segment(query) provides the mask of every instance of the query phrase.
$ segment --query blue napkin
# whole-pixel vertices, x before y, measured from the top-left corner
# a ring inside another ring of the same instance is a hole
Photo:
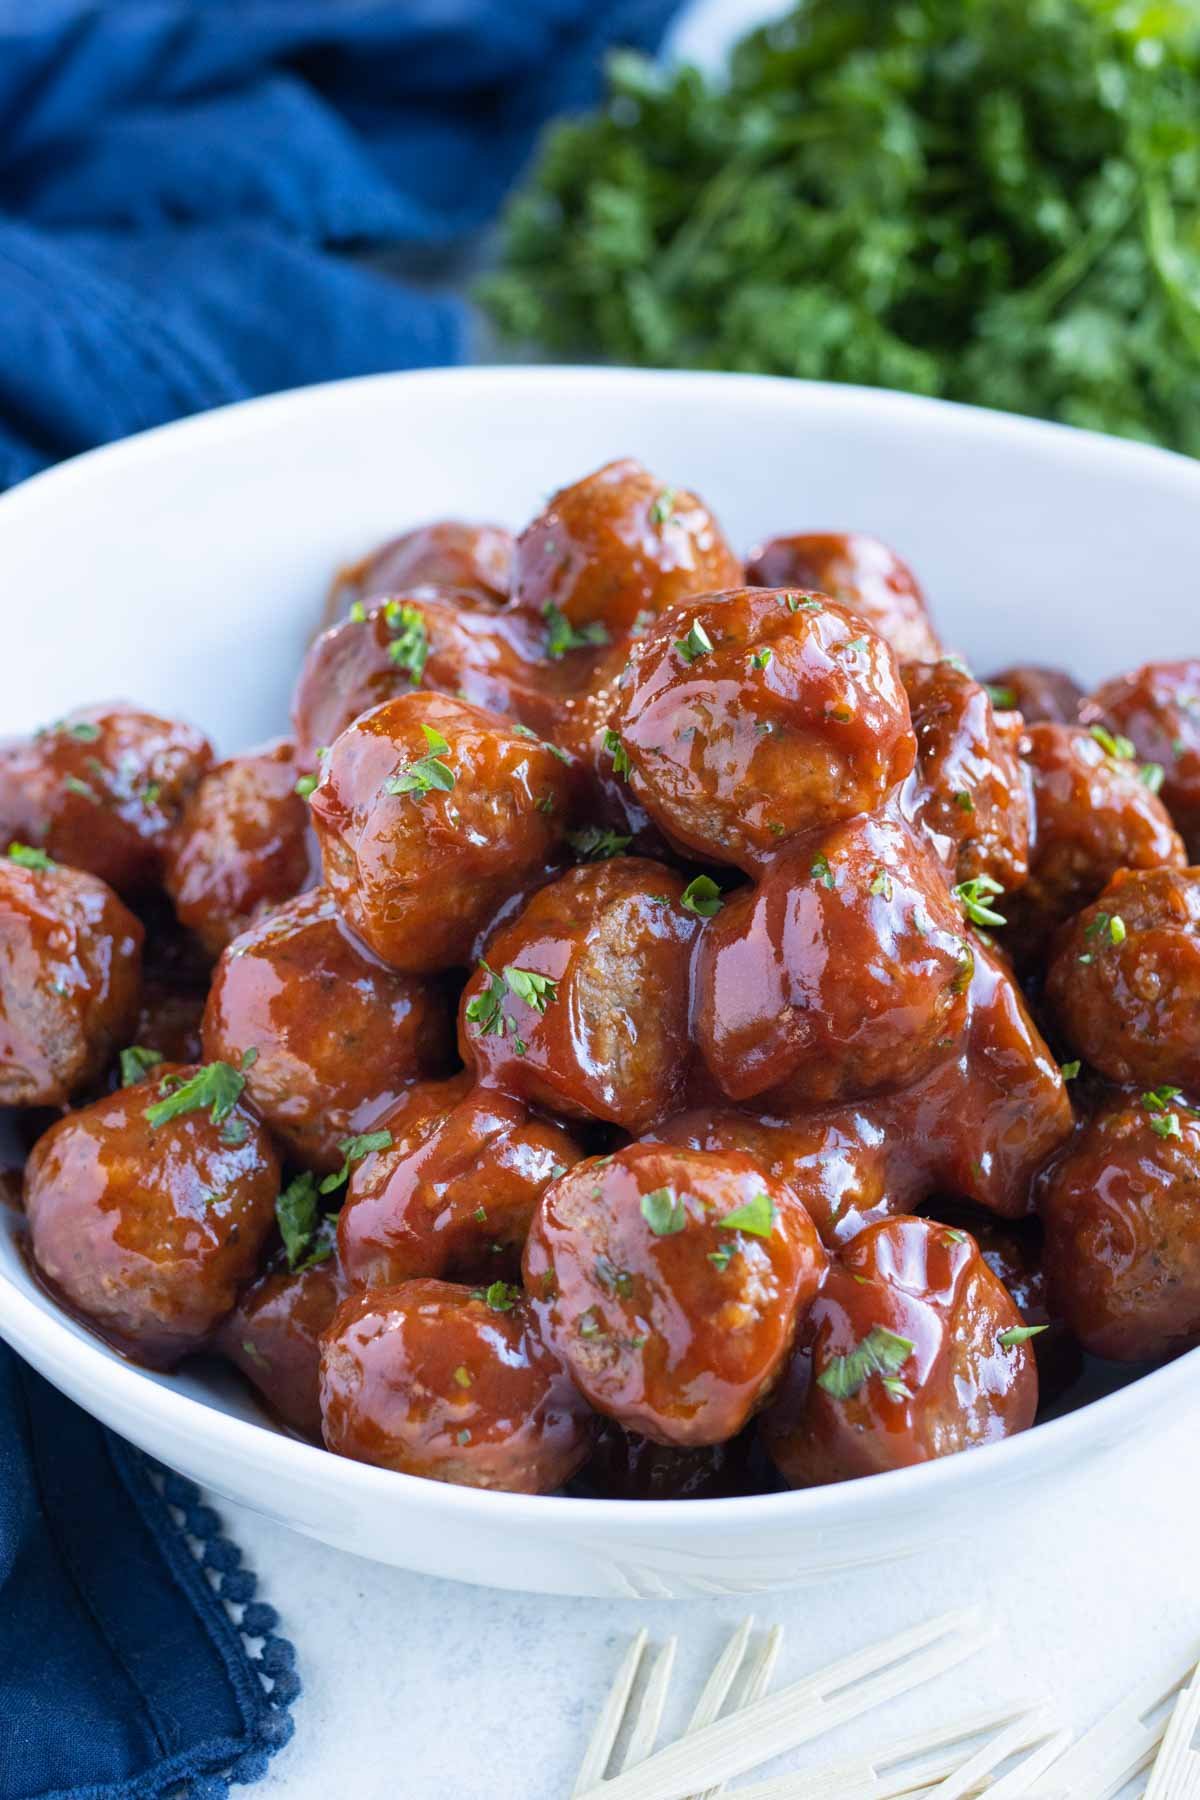
[[[0,0],[0,490],[58,458],[190,412],[304,382],[462,359],[467,317],[459,302],[403,287],[362,264],[361,251],[398,244],[445,248],[490,220],[546,116],[595,99],[603,51],[615,42],[653,48],[679,0],[233,0]]]
[[[678,0],[229,0],[0,0],[0,489],[73,452],[200,409],[308,381],[457,360],[464,353],[467,317],[460,303],[388,279],[365,255],[402,245],[444,250],[491,219],[546,116],[593,100],[609,43],[654,48]],[[300,1690],[289,1647],[195,1487],[150,1465],[40,1380],[0,1343],[0,1800],[220,1800],[230,1781],[253,1781],[290,1730],[287,1706]],[[223,1601],[246,1606],[238,1630]]]

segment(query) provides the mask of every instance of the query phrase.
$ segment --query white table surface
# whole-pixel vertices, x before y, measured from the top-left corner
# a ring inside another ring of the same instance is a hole
[[[252,1793],[281,1800],[566,1800],[595,1715],[632,1633],[644,1623],[655,1642],[677,1633],[681,1642],[665,1732],[678,1727],[732,1626],[750,1609],[744,1600],[646,1603],[557,1598],[478,1589],[381,1567],[310,1542],[244,1510],[219,1506],[296,1649],[305,1692],[294,1710],[296,1735]],[[1079,1731],[1101,1716],[1166,1655],[1200,1653],[1200,1559],[1195,1550],[1196,1495],[1200,1490],[1200,1447],[1185,1423],[1173,1432],[1170,1484],[1152,1476],[1138,1444],[1109,1461],[1102,1481],[1047,1493],[1032,1489],[1003,1539],[983,1544],[956,1530],[934,1562],[849,1575],[814,1589],[754,1601],[760,1624],[786,1628],[776,1685],[954,1606],[977,1606],[991,1625],[992,1645],[941,1683],[778,1765],[804,1768],[1012,1697],[1049,1698]],[[714,66],[724,46],[755,18],[782,9],[781,0],[700,0],[681,18],[668,50]]]
[[[594,1718],[631,1634],[644,1623],[655,1640],[680,1635],[675,1683],[677,1728],[730,1629],[750,1609],[744,1600],[656,1603],[554,1598],[472,1588],[383,1568],[310,1542],[240,1509],[221,1509],[296,1647],[305,1691],[295,1710],[296,1734],[256,1792],[284,1800],[566,1800]],[[978,1606],[994,1632],[990,1646],[931,1690],[920,1691],[780,1767],[832,1760],[833,1748],[861,1750],[1001,1700],[1029,1696],[1051,1700],[1080,1731],[1142,1680],[1164,1654],[1200,1654],[1200,1557],[1195,1552],[1195,1497],[1200,1488],[1200,1445],[1181,1423],[1157,1469],[1173,1468],[1171,1482],[1151,1482],[1142,1445],[1119,1451],[1087,1485],[1030,1492],[1001,1540],[973,1541],[968,1526],[929,1564],[853,1574],[811,1590],[755,1599],[756,1618],[786,1628],[776,1686],[956,1605]]]

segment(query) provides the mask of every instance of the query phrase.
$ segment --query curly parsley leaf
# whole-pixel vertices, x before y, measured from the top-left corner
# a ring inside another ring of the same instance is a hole
[[[221,1124],[237,1106],[246,1084],[246,1074],[257,1060],[258,1050],[248,1050],[243,1056],[239,1068],[220,1060],[201,1067],[187,1080],[175,1075],[165,1077],[158,1088],[162,1099],[144,1110],[144,1116],[152,1129],[157,1129],[170,1120],[198,1110],[208,1109],[212,1124]]]

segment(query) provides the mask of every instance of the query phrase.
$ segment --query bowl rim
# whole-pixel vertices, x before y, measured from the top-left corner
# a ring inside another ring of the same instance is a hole
[[[1011,1438],[929,1462],[821,1487],[719,1498],[646,1502],[520,1494],[458,1486],[354,1462],[272,1427],[228,1414],[128,1362],[66,1317],[46,1310],[0,1267],[0,1335],[44,1372],[53,1369],[146,1423],[149,1435],[181,1438],[219,1460],[223,1453],[322,1488],[343,1488],[365,1500],[432,1506],[451,1523],[477,1518],[498,1528],[534,1525],[556,1540],[598,1531],[606,1540],[651,1526],[671,1534],[740,1525],[844,1526],[866,1515],[952,1495],[966,1483],[1015,1482],[1041,1461],[1059,1463],[1106,1437],[1123,1436],[1191,1387],[1199,1347],[1070,1412]],[[737,391],[768,407],[800,405],[853,420],[871,413],[919,429],[931,421],[952,438],[1047,445],[1073,464],[1122,463],[1141,476],[1200,499],[1200,463],[1166,449],[1047,421],[892,390],[731,372],[546,365],[499,364],[364,375],[249,399],[171,422],[88,451],[35,475],[0,497],[0,554],[8,522],[64,502],[99,470],[126,478],[163,454],[182,457],[233,437],[286,430],[297,416],[355,406],[363,394],[420,387],[446,392],[514,388],[562,396],[564,387],[659,391],[673,385],[719,395]]]

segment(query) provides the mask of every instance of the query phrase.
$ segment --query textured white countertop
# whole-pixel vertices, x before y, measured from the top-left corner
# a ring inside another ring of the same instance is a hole
[[[675,1632],[681,1641],[668,1727],[687,1710],[730,1629],[750,1609],[744,1600],[648,1603],[556,1598],[487,1590],[406,1574],[330,1550],[239,1509],[220,1508],[296,1648],[305,1691],[295,1710],[296,1735],[254,1793],[277,1800],[566,1800],[587,1736],[625,1645],[641,1623],[657,1641]],[[991,1704],[1025,1696],[1052,1700],[1078,1730],[1097,1719],[1168,1654],[1200,1653],[1200,1557],[1196,1552],[1196,1495],[1200,1490],[1200,1447],[1185,1424],[1118,1452],[1083,1484],[1029,1492],[1001,1535],[973,1541],[968,1519],[930,1562],[851,1574],[815,1589],[756,1599],[756,1618],[786,1627],[776,1686],[953,1606],[979,1606],[995,1633],[990,1647],[932,1689],[918,1692],[779,1767],[813,1764]]]

